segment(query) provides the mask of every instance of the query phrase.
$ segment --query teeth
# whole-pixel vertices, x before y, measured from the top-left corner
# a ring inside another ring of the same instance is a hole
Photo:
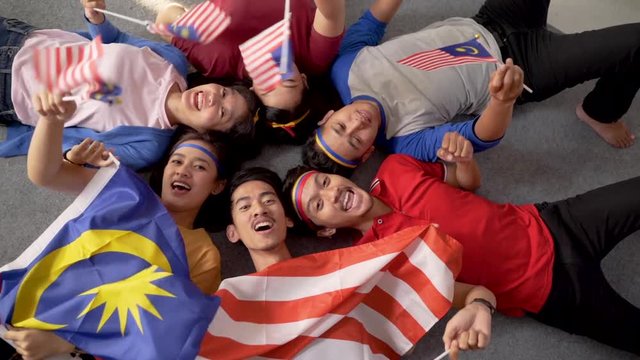
[[[272,222],[267,221],[263,221],[258,223],[254,226],[254,230],[259,231],[263,230],[267,230],[271,228],[273,226]]]
[[[173,184],[172,182],[172,187],[177,188],[175,187],[180,187],[186,189],[186,190],[190,190],[191,188],[188,184],[180,182],[174,182]]]
[[[203,93],[199,92],[201,93],[198,93],[197,98],[198,110],[201,110],[203,106],[203,101],[204,101],[203,97]]]

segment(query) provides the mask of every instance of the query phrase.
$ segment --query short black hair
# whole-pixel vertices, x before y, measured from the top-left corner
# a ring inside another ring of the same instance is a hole
[[[282,192],[282,182],[278,174],[271,170],[263,167],[253,167],[241,170],[236,173],[231,180],[229,186],[229,193],[231,197],[236,189],[246,182],[253,181],[261,181],[270,185],[274,190],[281,203],[285,206],[284,198]]]
[[[343,166],[334,161],[321,150],[317,147],[315,139],[315,133],[310,136],[304,145],[302,151],[302,160],[305,165],[323,172],[340,175],[348,178],[354,173],[354,169]]]
[[[290,214],[290,218],[294,220],[294,226],[293,230],[298,233],[305,234],[311,233],[313,229],[301,219],[299,217],[295,211],[291,200],[293,188],[297,180],[305,173],[314,170],[313,168],[303,165],[299,165],[288,170],[283,184],[282,191],[284,195],[288,200],[284,210],[288,210],[288,214]]]

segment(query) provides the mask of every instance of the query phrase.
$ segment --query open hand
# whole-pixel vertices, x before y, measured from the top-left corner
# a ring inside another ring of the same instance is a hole
[[[523,88],[524,74],[521,68],[513,63],[513,60],[509,58],[504,64],[500,65],[496,71],[491,76],[489,87],[490,95],[496,100],[503,102],[514,102],[522,92]]]
[[[99,24],[103,23],[105,19],[105,14],[101,13],[94,10],[95,8],[102,9],[106,9],[106,5],[104,0],[80,0],[84,8],[86,18],[93,24]]]
[[[66,154],[66,158],[71,162],[75,164],[82,165],[87,164],[98,167],[103,167],[111,165],[114,159],[110,156],[110,152],[106,149],[104,144],[96,140],[86,138],[79,144],[73,146]]]
[[[458,359],[458,350],[468,350],[483,349],[489,344],[491,336],[491,314],[489,309],[484,305],[477,303],[470,303],[453,316],[449,321],[446,326],[443,338],[445,349],[452,349],[449,355],[450,359],[454,360]]]
[[[64,122],[70,118],[78,107],[74,101],[63,101],[63,94],[59,93],[54,93],[47,91],[43,91],[33,96],[32,101],[35,111],[39,113],[44,118]]]
[[[460,134],[456,132],[446,132],[443,138],[441,147],[437,152],[437,156],[444,161],[456,163],[461,162],[468,162],[472,161],[474,149],[470,141]]]

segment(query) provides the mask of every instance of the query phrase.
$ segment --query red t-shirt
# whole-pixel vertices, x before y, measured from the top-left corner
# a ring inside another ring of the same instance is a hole
[[[209,44],[201,44],[173,36],[172,44],[181,50],[193,66],[206,76],[215,78],[230,77],[241,79],[246,77],[242,60],[238,46],[267,28],[284,18],[284,0],[211,0],[231,17],[231,23],[228,28]],[[301,72],[313,75],[324,73],[328,70],[338,51],[342,35],[330,38],[321,35],[312,29],[316,8],[313,0],[291,0],[291,36],[294,52],[294,60]]]
[[[441,230],[459,241],[464,246],[462,270],[457,280],[471,284],[482,285],[493,291],[497,298],[498,309],[507,315],[522,316],[526,312],[537,313],[546,302],[551,286],[554,255],[553,238],[534,205],[497,204],[475,194],[450,186],[444,182],[445,168],[441,163],[425,163],[404,155],[391,155],[382,164],[372,184],[371,193],[396,211],[374,220],[373,226],[358,243],[368,242],[379,239],[406,227],[428,222],[439,224]]]

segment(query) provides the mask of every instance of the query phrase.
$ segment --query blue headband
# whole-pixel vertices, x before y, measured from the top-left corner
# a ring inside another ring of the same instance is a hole
[[[326,142],[323,137],[321,132],[321,128],[317,128],[315,136],[316,143],[321,150],[332,160],[340,165],[351,169],[355,168],[359,165],[359,161],[350,160],[345,158],[332,149],[330,147]]]
[[[215,164],[219,173],[222,175],[224,174],[224,169],[222,166],[220,161],[216,155],[208,149],[200,145],[195,144],[191,143],[184,143],[177,146],[174,151],[179,149],[188,147],[189,148],[193,148],[199,150],[208,156]]]

